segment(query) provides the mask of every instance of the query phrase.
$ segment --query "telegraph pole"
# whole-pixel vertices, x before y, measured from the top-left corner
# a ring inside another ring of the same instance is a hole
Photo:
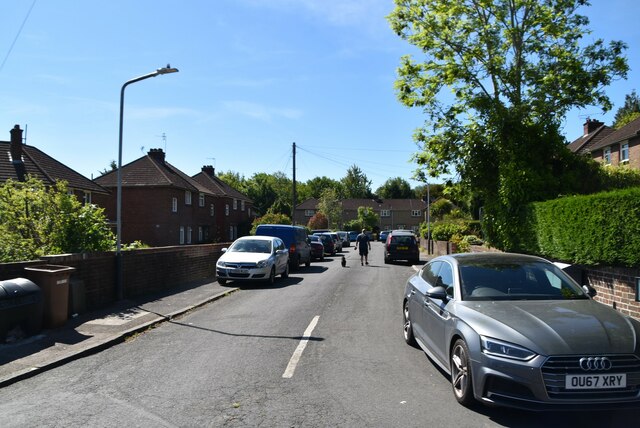
[[[296,144],[297,143],[293,142],[292,148],[293,158],[292,156],[293,162],[293,175],[292,198],[292,208],[291,215],[292,225],[295,225],[295,217],[296,195]]]

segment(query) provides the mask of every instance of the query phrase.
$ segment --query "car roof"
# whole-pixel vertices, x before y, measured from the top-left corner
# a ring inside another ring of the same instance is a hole
[[[539,262],[550,262],[543,258],[535,256],[523,254],[515,253],[489,252],[483,252],[479,253],[460,253],[440,256],[433,259],[433,260],[446,259],[452,259],[459,265],[468,265],[476,263],[516,263]]]
[[[249,236],[245,236],[237,238],[236,241],[239,240],[266,240],[281,239],[281,238],[263,235],[251,235]]]

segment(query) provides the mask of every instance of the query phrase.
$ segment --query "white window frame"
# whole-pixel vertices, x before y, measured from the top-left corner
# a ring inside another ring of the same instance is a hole
[[[384,209],[380,211],[380,217],[390,217],[390,210],[386,209]]]
[[[245,201],[243,200],[241,200],[241,211],[243,211],[244,213],[245,209]]]
[[[230,208],[229,204],[225,204],[225,215],[228,216],[229,216],[230,212]]]
[[[192,194],[190,191],[186,190],[185,191],[185,205],[191,205],[192,203]]]
[[[89,191],[84,191],[83,194],[83,201],[84,205],[87,205],[92,203],[92,193]]]
[[[235,212],[238,208],[238,200],[234,198],[233,201],[233,209]]]
[[[204,207],[205,205],[205,195],[203,193],[199,193],[199,207]]]
[[[234,227],[230,225],[229,228],[229,240],[232,241],[234,240]]]
[[[178,210],[178,199],[177,197],[173,197],[172,200],[172,212],[176,213]]]
[[[203,228],[202,226],[198,226],[198,242],[203,242],[204,238]]]
[[[180,234],[179,241],[180,245],[183,245],[185,242],[185,230],[184,226],[180,226],[179,232]]]
[[[621,163],[625,163],[629,162],[629,144],[627,143],[623,143],[625,144],[621,144],[620,155],[620,161]]]
[[[606,165],[610,165],[611,163],[611,149],[610,147],[606,147],[603,151],[603,158],[604,162]]]
[[[210,205],[210,217],[214,217],[215,215],[215,207],[213,203],[211,204]]]
[[[186,238],[187,244],[191,244],[192,242],[192,227],[188,226],[190,227],[187,227],[187,233]]]
[[[309,209],[305,210],[305,217],[313,217],[315,214],[315,210],[314,210]]]
[[[420,217],[421,215],[421,210],[412,210],[411,212],[411,216],[414,217]]]

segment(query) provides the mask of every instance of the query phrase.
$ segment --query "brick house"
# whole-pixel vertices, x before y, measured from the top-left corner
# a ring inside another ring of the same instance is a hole
[[[91,204],[95,196],[108,194],[107,190],[99,185],[41,151],[35,147],[23,144],[23,130],[16,124],[10,131],[11,141],[0,141],[0,182],[4,182],[10,179],[17,181],[25,181],[29,175],[36,178],[49,187],[59,181],[66,181],[70,192],[74,193],[79,200]]]
[[[228,235],[218,228],[218,217],[224,216],[224,211],[215,208],[219,198],[201,184],[167,162],[162,149],[151,149],[146,155],[122,167],[122,242],[126,244],[135,241],[140,241],[153,247],[217,242],[228,239]],[[109,195],[96,198],[96,203],[104,208],[108,218],[115,223],[116,219],[117,191],[117,171],[111,171],[93,180],[99,185],[111,191]]]
[[[220,214],[215,217],[216,221],[215,225],[221,239],[228,239],[230,242],[240,236],[248,235],[251,229],[253,221],[257,214],[254,209],[252,200],[226,183],[215,175],[215,170],[212,166],[208,165],[202,167],[201,172],[193,176],[192,178],[214,196],[214,208],[215,212]]]
[[[632,168],[640,169],[640,117],[620,128],[616,130],[596,120],[587,120],[584,125],[584,131],[582,136],[572,142],[568,145],[569,149],[575,153],[589,155],[594,159],[606,165],[620,166],[621,165],[627,165]]]
[[[378,216],[380,221],[378,225],[378,230],[404,229],[417,231],[421,222],[425,221],[425,217],[427,205],[424,201],[417,199],[345,199],[341,201],[342,209],[342,222],[345,223],[349,221],[357,219],[358,207],[367,207],[372,209]],[[294,213],[294,217],[296,224],[307,225],[312,216],[317,212],[318,200],[311,198],[296,206]]]

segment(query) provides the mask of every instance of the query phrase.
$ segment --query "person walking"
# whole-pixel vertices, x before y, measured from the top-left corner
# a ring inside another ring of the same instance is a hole
[[[354,251],[359,249],[359,253],[361,260],[361,265],[368,264],[368,253],[371,249],[371,245],[370,240],[368,236],[365,232],[365,229],[362,229],[362,233],[357,236]]]

